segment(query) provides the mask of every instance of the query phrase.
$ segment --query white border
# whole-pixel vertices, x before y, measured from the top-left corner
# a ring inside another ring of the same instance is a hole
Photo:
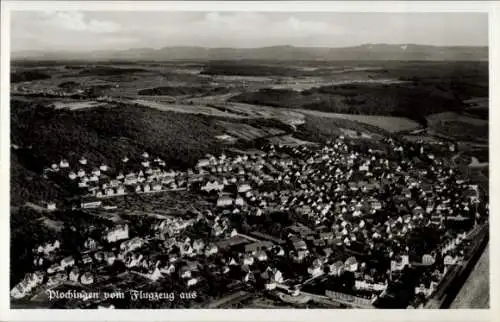
[[[11,10],[37,10],[51,8],[67,10],[180,11],[253,11],[268,12],[275,11],[298,12],[480,12],[488,12],[490,25],[490,117],[490,144],[494,146],[500,133],[495,121],[500,116],[495,107],[499,106],[499,75],[494,71],[499,71],[499,36],[500,7],[493,1],[449,1],[432,2],[376,1],[330,2],[326,1],[296,2],[273,1],[265,2],[257,1],[219,2],[209,1],[135,2],[113,1],[55,1],[51,2],[37,1],[10,1],[4,0],[1,4],[1,65],[0,122],[1,137],[0,144],[0,243],[3,259],[0,269],[0,278],[2,289],[0,293],[0,321],[64,321],[71,320],[92,321],[102,319],[113,321],[157,320],[184,321],[293,321],[344,320],[383,321],[498,321],[500,300],[498,289],[500,280],[496,273],[500,272],[498,252],[499,238],[492,227],[499,227],[495,209],[500,209],[500,200],[494,199],[497,191],[494,178],[500,178],[493,166],[490,171],[491,218],[490,230],[495,233],[490,234],[490,310],[299,310],[295,309],[265,310],[256,309],[226,310],[83,310],[9,310],[9,268],[6,264],[10,258],[9,245],[9,192],[10,136],[9,82],[10,68],[10,33],[9,14]],[[500,153],[494,153],[495,149],[491,147],[490,164],[499,164]]]

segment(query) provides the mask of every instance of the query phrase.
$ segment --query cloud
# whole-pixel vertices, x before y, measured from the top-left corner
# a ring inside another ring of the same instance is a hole
[[[121,26],[117,23],[110,21],[91,19],[87,18],[82,12],[74,11],[67,11],[63,12],[57,11],[45,11],[44,13],[46,21],[55,27],[63,28],[68,30],[75,31],[85,31],[95,33],[110,33],[115,32],[121,30]]]

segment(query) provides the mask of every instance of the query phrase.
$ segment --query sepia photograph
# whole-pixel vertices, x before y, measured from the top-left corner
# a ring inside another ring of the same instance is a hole
[[[489,172],[490,40],[488,12],[387,12],[263,10],[255,2],[249,10],[171,10],[124,10],[111,3],[108,10],[50,6],[9,10],[8,86],[5,126],[8,146],[1,146],[8,158],[6,202],[8,207],[9,305],[11,310],[28,309],[310,309],[375,309],[490,309]]]

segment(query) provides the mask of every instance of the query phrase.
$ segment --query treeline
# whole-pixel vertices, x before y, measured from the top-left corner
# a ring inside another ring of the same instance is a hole
[[[28,82],[28,81],[39,80],[47,79],[51,78],[51,76],[45,73],[33,70],[34,71],[23,71],[15,72],[10,74],[10,79],[11,83]]]
[[[141,68],[123,68],[107,66],[95,66],[97,67],[88,68],[84,69],[77,74],[80,76],[104,76],[119,75],[135,73],[142,72],[148,72],[148,70]]]
[[[241,64],[229,62],[223,62],[219,63],[212,63],[208,64],[200,74],[205,75],[221,75],[244,76],[293,76],[304,75],[304,74],[295,69],[281,66],[261,65],[257,64]]]
[[[219,95],[228,93],[230,89],[226,87],[217,87],[195,86],[165,86],[161,87],[143,89],[138,91],[138,95],[157,96],[165,95],[166,96],[173,96],[196,95]]]

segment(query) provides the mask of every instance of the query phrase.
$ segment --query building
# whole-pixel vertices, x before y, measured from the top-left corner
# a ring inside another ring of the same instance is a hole
[[[121,240],[128,239],[129,237],[129,228],[128,224],[124,223],[126,224],[121,224],[114,227],[109,231],[107,233],[105,237],[105,238],[109,243],[113,243],[118,241]]]
[[[85,199],[87,200],[82,200],[80,206],[81,204],[81,208],[86,209],[97,208],[102,206],[102,201],[93,199]]]
[[[220,197],[219,198],[217,201],[217,207],[226,207],[232,205],[233,201],[234,200],[230,197],[225,195]]]

